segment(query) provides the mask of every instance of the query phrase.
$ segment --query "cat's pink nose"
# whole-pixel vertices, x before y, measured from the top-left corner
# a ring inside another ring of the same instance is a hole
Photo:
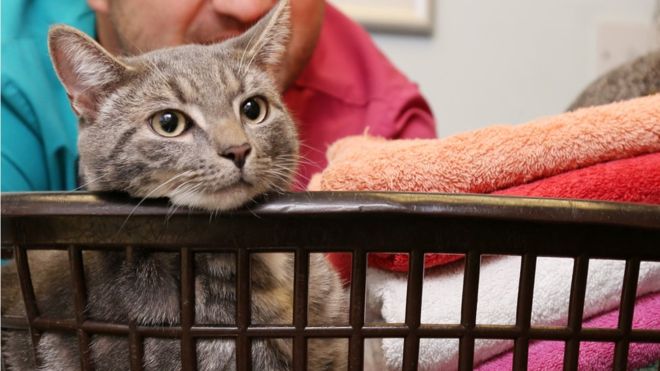
[[[240,169],[244,166],[246,158],[250,154],[251,150],[251,146],[245,142],[244,144],[237,146],[233,146],[225,150],[221,154],[221,156],[230,160]]]

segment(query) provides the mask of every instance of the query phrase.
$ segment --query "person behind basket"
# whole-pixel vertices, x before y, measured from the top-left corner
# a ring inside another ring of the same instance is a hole
[[[47,51],[46,38],[48,27],[56,22],[70,24],[95,38],[114,55],[131,55],[164,47],[190,43],[214,43],[240,34],[263,15],[275,4],[274,0],[73,0],[66,2],[39,0],[30,2],[14,1],[3,4],[2,40],[3,55],[2,60],[2,191],[70,190],[77,187],[77,122],[66,95],[52,69]],[[328,145],[342,137],[362,133],[368,129],[371,134],[389,138],[427,138],[435,136],[434,121],[428,105],[417,88],[384,57],[364,30],[323,0],[292,0],[292,40],[286,56],[286,66],[279,79],[285,102],[297,122],[302,143],[301,154],[305,159],[298,171],[296,189],[303,189],[311,175],[326,166],[324,153]]]

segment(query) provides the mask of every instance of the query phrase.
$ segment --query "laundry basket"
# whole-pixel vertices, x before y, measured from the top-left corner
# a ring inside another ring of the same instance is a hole
[[[165,200],[148,200],[137,207],[137,201],[118,194],[66,193],[36,193],[28,194],[2,194],[2,255],[15,258],[27,318],[2,316],[2,329],[28,330],[35,345],[43,332],[54,331],[77,334],[83,371],[94,369],[87,351],[92,334],[109,334],[128,337],[131,370],[143,369],[144,337],[180,338],[183,371],[196,369],[195,343],[197,338],[230,337],[236,340],[237,370],[251,370],[250,347],[253,338],[292,338],[294,370],[307,369],[307,339],[327,337],[349,339],[349,370],[362,370],[365,338],[404,338],[403,370],[417,370],[420,338],[451,338],[459,340],[459,370],[473,369],[475,339],[509,339],[514,341],[514,369],[526,369],[529,341],[539,339],[565,342],[564,369],[577,370],[580,341],[615,342],[614,366],[619,370],[626,369],[629,346],[632,342],[660,343],[660,330],[631,328],[640,261],[660,261],[660,207],[634,204],[471,195],[384,193],[288,193],[248,209],[212,216],[202,211],[169,208]],[[152,327],[126,323],[102,323],[85,317],[86,294],[82,253],[83,249],[126,249],[127,257],[138,249],[166,250],[180,253],[180,324],[169,327]],[[287,252],[295,254],[294,312],[292,325],[258,326],[250,323],[249,255],[258,252]],[[197,326],[194,320],[194,253],[215,249],[234,252],[237,264],[237,309],[235,326]],[[352,254],[352,274],[349,325],[307,327],[307,304],[310,252],[348,252]],[[408,252],[409,258],[405,324],[365,324],[366,256],[371,252]],[[425,254],[434,252],[466,254],[460,323],[453,325],[421,324],[420,317]],[[521,255],[520,277],[515,325],[476,324],[477,303],[481,255]],[[68,250],[75,297],[75,318],[54,320],[41,317],[36,304],[27,257],[28,249]],[[574,258],[567,326],[535,327],[530,324],[536,263],[542,255]],[[605,329],[581,328],[589,259],[595,258],[626,260],[617,328]]]

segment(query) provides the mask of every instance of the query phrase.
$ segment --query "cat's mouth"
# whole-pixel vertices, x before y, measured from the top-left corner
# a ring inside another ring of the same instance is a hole
[[[209,194],[224,194],[231,193],[239,189],[251,189],[255,188],[254,184],[244,178],[243,174],[239,179],[232,183],[215,189],[210,189],[202,191],[200,193]]]
[[[235,184],[235,185],[239,185],[250,186],[250,187],[254,186],[254,184],[246,179],[244,174],[241,174],[241,176],[239,180]]]
[[[213,211],[234,209],[242,206],[263,192],[263,190],[241,177],[240,179],[233,183],[217,189],[211,190],[202,190],[192,193],[174,194],[169,197],[171,202],[175,205],[185,206]]]

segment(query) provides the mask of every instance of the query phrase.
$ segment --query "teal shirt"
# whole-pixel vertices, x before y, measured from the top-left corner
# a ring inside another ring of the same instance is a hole
[[[64,89],[60,83],[51,64],[47,47],[47,32],[50,25],[57,23],[69,24],[95,37],[95,16],[84,0],[12,0],[2,2],[1,113],[1,191],[69,190],[76,188],[77,168],[77,120],[72,110]]]

